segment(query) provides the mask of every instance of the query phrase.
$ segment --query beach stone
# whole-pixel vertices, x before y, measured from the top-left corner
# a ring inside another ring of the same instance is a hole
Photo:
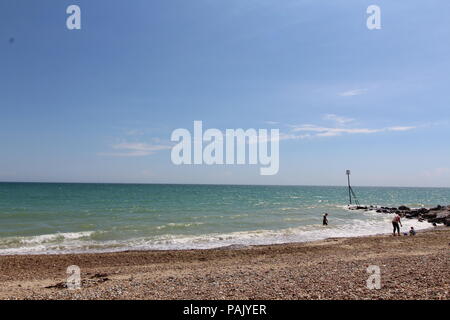
[[[412,210],[408,207],[403,205],[399,207],[398,210],[404,211],[408,211]]]

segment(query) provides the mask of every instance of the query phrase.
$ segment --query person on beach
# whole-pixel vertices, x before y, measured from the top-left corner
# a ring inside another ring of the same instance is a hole
[[[393,229],[393,236],[395,236],[395,232],[397,231],[399,237],[400,235],[400,226],[402,226],[401,222],[401,218],[399,214],[395,214],[395,215],[392,221]]]
[[[412,236],[416,235],[416,230],[415,232],[414,227],[411,226],[409,233],[411,237]]]
[[[323,223],[324,227],[326,225],[328,225],[328,218],[327,220],[328,213],[325,213],[323,216]]]

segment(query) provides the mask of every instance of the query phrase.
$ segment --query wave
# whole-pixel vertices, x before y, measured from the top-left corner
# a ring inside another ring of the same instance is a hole
[[[204,222],[188,222],[186,223],[169,223],[164,225],[156,226],[155,228],[159,230],[164,229],[170,228],[174,229],[179,228],[188,228],[190,227],[203,225],[206,223]]]
[[[377,214],[377,219],[358,219],[350,220],[334,218],[335,225],[324,227],[319,224],[313,224],[277,230],[270,230],[266,229],[225,233],[213,233],[196,235],[176,234],[167,234],[155,236],[116,240],[99,240],[105,231],[91,231],[51,234],[23,237],[16,237],[0,238],[0,255],[37,254],[80,253],[95,252],[108,252],[132,250],[171,250],[194,249],[207,249],[233,245],[263,245],[312,241],[330,238],[371,235],[391,232],[390,221],[390,216]],[[405,220],[403,230],[408,230],[412,226],[417,230],[429,228],[431,224],[414,220]],[[371,218],[374,212],[367,212],[363,214]],[[173,224],[185,226],[187,224]]]

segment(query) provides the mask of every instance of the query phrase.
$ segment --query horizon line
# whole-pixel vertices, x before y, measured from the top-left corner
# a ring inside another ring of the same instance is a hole
[[[340,185],[306,184],[250,184],[228,183],[188,183],[166,182],[165,183],[159,182],[83,182],[81,181],[77,182],[69,181],[71,182],[51,181],[0,181],[0,183],[23,183],[36,184],[40,183],[45,184],[106,184],[129,185],[194,185],[217,186],[259,186],[300,187],[349,187],[345,184]],[[394,186],[384,185],[386,186],[376,185],[352,185],[352,187],[361,187],[366,188],[370,187],[377,188],[426,188],[430,189],[437,188],[442,188],[446,189],[450,188],[450,186],[402,186],[398,185]]]

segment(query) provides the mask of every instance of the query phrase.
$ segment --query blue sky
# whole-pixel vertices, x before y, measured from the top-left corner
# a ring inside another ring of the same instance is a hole
[[[0,4],[0,181],[123,182],[156,183],[208,183],[345,185],[345,169],[352,169],[354,185],[419,186],[450,186],[450,93],[449,86],[450,64],[450,2],[442,0],[417,1],[233,0],[222,1],[202,0],[107,1],[45,0],[38,1],[2,0]],[[174,166],[170,159],[170,135],[176,127],[192,130],[193,120],[202,120],[205,128],[279,128],[284,138],[280,143],[280,170],[276,176],[259,176],[259,165]],[[81,7],[82,29],[69,31],[66,27],[66,7],[75,3]],[[366,8],[373,3],[381,7],[382,30],[368,30]]]

